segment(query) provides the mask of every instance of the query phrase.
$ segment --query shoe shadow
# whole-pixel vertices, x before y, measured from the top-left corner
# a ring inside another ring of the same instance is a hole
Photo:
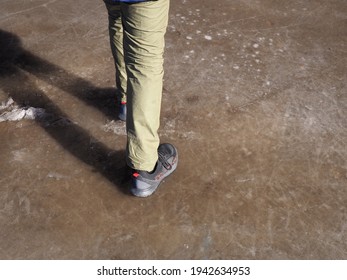
[[[100,173],[117,187],[124,193],[129,194],[127,187],[127,168],[125,164],[125,151],[115,151],[111,150],[97,140],[81,127],[74,123],[70,122],[62,124],[59,120],[64,119],[68,119],[61,109],[45,95],[43,91],[37,88],[33,81],[29,78],[27,73],[34,75],[48,83],[65,91],[91,106],[95,106],[109,118],[116,119],[117,113],[115,110],[115,96],[114,89],[109,88],[103,89],[95,87],[89,82],[66,71],[58,66],[54,65],[23,49],[19,38],[13,34],[0,29],[0,78],[6,78],[6,82],[0,84],[1,89],[10,95],[17,104],[39,108],[43,108],[49,115],[49,121],[46,119],[37,119],[36,122],[54,139],[67,151],[85,163],[93,167],[95,171]]]

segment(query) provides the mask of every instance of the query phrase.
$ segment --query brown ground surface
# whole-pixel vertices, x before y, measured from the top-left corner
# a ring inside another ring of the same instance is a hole
[[[117,110],[114,104],[114,70],[108,39],[106,11],[102,1],[86,0],[36,0],[0,1],[0,104],[12,97],[16,105],[46,109],[45,120],[0,121],[0,259],[347,259],[347,99],[346,82],[347,4],[345,0],[276,1],[238,0],[234,1],[172,0],[165,56],[165,75],[160,135],[162,142],[170,141],[178,147],[180,156],[179,168],[154,195],[146,199],[130,197],[124,177],[125,124],[117,120]]]

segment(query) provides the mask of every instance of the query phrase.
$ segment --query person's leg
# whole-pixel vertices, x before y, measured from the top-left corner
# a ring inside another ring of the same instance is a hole
[[[127,81],[127,76],[125,67],[123,47],[123,29],[122,25],[121,4],[110,4],[105,1],[106,6],[108,11],[110,43],[115,65],[116,75],[117,99],[118,97],[121,104],[119,117],[124,121],[126,117],[126,109],[125,105],[127,100],[126,101]]]
[[[127,86],[127,100],[128,104],[127,121],[127,135],[128,139],[127,148],[127,162],[130,167],[136,170],[146,171],[151,172],[155,167],[158,160],[158,155],[159,137],[157,132],[159,127],[162,91],[163,69],[164,36],[167,28],[168,20],[169,0],[160,0],[156,1],[150,1],[132,4],[121,4],[121,8],[123,17],[124,51],[128,81]]]

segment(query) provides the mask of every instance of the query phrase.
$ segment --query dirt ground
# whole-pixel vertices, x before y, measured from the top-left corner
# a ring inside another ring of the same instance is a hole
[[[347,2],[343,0],[310,0],[306,1],[248,0],[172,0],[165,52],[165,75],[160,134],[162,142],[171,142],[178,147],[180,159],[177,171],[165,181],[154,195],[144,200],[130,196],[125,164],[125,124],[117,119],[114,85],[114,67],[109,46],[106,11],[102,1],[88,0],[55,0],[0,1],[0,259],[347,259],[347,76]]]

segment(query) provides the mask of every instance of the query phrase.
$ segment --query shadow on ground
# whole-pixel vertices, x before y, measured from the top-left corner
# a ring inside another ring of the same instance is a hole
[[[35,107],[44,109],[50,117],[43,119],[36,119],[37,123],[55,140],[70,153],[85,163],[93,167],[95,172],[99,172],[116,186],[123,192],[128,194],[127,187],[127,173],[128,171],[124,163],[125,151],[118,151],[114,152],[88,134],[84,129],[71,121],[65,122],[59,120],[68,119],[61,109],[57,106],[39,89],[35,85],[28,77],[28,73],[33,75],[46,82],[78,98],[88,105],[93,106],[100,110],[106,116],[116,120],[117,112],[114,105],[116,96],[113,88],[97,88],[87,81],[70,73],[59,67],[46,61],[22,48],[20,38],[11,33],[0,30],[0,77],[5,77],[10,81],[1,85],[3,91],[9,94],[18,105]]]

